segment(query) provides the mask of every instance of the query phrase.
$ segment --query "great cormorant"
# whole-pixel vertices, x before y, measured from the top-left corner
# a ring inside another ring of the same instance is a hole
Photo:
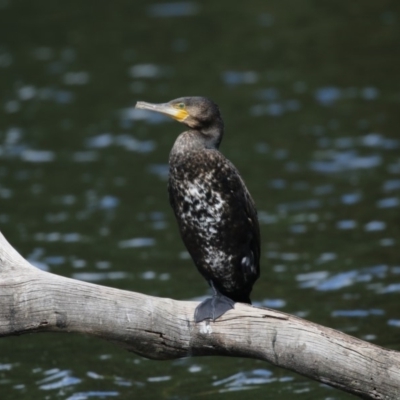
[[[218,149],[224,132],[224,126],[218,106],[209,99],[202,97],[182,97],[163,104],[152,104],[138,101],[135,108],[146,109],[165,114],[188,126],[188,130],[180,134],[176,140],[169,157],[169,182],[168,187],[169,199],[177,220],[182,239],[197,268],[213,289],[213,296],[203,301],[195,310],[195,322],[207,319],[215,320],[233,307],[235,301],[251,304],[250,295],[254,283],[259,276],[260,240],[259,226],[254,202],[237,170],[231,162],[225,158]]]

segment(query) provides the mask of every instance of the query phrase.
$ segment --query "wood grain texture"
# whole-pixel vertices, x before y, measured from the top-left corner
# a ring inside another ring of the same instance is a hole
[[[193,320],[194,310],[198,303],[153,297],[138,293],[120,290],[62,277],[36,269],[17,253],[0,232],[0,337],[38,332],[73,332],[87,334],[113,342],[145,357],[158,360],[194,356],[218,355],[250,358],[262,360],[366,399],[400,399],[400,353],[377,346],[337,331],[278,311],[239,304],[215,322],[203,322],[196,324]]]

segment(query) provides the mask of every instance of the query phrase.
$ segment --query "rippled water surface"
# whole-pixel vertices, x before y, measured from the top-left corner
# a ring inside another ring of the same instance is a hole
[[[207,95],[219,104],[227,126],[222,151],[240,170],[258,206],[262,233],[262,275],[253,292],[253,303],[279,309],[399,351],[400,241],[400,138],[399,33],[400,16],[397,2],[314,2],[280,1],[235,3],[224,1],[136,2],[40,2],[2,0],[0,8],[0,228],[10,242],[38,268],[80,280],[177,299],[196,299],[207,294],[207,286],[194,267],[180,240],[166,194],[167,162],[169,151],[182,126],[163,117],[132,108],[137,100],[162,102],[184,95]],[[74,335],[42,334],[0,340],[0,399],[178,399],[217,398],[242,399],[246,390],[254,398],[287,399],[347,399],[351,396],[255,360],[219,358],[192,358],[169,362],[148,361],[102,341]]]

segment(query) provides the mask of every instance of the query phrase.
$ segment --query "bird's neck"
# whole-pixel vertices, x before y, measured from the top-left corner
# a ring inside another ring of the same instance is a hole
[[[193,152],[198,152],[207,149],[218,149],[222,139],[224,131],[224,126],[222,120],[215,120],[209,124],[203,124],[193,127],[189,130],[180,134],[176,140],[169,156],[190,157]]]
[[[201,138],[202,137],[205,148],[213,148],[218,149],[223,137],[224,129],[224,125],[222,119],[218,118],[209,124],[204,124],[196,130]]]
[[[170,157],[185,157],[183,158],[192,157],[192,153],[197,153],[205,150],[206,149],[218,149],[222,136],[222,132],[215,132],[211,131],[207,132],[201,132],[197,130],[190,130],[180,134],[176,140],[170,154]]]

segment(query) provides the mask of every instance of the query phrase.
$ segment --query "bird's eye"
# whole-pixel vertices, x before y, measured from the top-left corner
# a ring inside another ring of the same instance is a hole
[[[183,103],[178,103],[177,107],[181,109],[184,109],[185,108],[185,104]]]

